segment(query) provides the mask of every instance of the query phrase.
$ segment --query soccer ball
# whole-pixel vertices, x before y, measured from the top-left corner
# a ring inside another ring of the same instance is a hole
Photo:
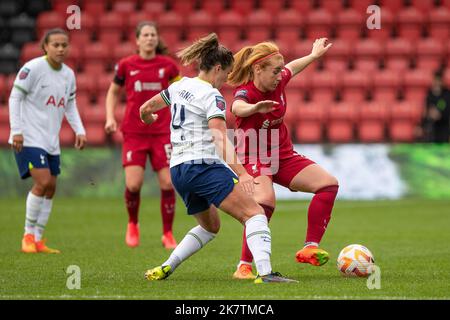
[[[357,244],[352,244],[345,247],[340,253],[337,260],[337,267],[340,272],[346,276],[361,277],[366,277],[370,275],[373,271],[374,265],[374,259],[372,253],[365,247],[361,245]]]

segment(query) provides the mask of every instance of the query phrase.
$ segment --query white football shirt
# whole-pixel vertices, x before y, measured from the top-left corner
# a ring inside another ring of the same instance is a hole
[[[22,134],[24,138],[24,146],[41,148],[53,155],[60,155],[59,134],[64,115],[77,135],[86,134],[75,103],[76,93],[76,82],[73,70],[65,64],[58,70],[54,69],[48,62],[46,56],[29,60],[21,69],[16,77],[9,101],[10,121],[11,131],[8,143],[12,144],[12,135]]]
[[[181,163],[192,160],[211,159],[221,161],[220,157],[217,155],[216,150],[208,124],[209,119],[219,117],[225,119],[226,109],[226,105],[225,100],[219,91],[209,83],[198,78],[193,78],[183,77],[182,79],[170,85],[167,89],[162,91],[161,95],[164,100],[171,107],[171,121],[170,125],[171,133],[172,153],[170,161],[170,167],[173,167]]]

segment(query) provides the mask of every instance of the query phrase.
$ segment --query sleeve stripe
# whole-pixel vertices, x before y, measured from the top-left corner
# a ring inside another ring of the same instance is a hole
[[[160,92],[160,94],[164,101],[167,105],[171,105],[171,104],[170,100],[166,97],[164,91]]]
[[[13,85],[13,86],[21,91],[26,94],[28,94],[28,92],[23,88],[16,84]]]
[[[213,115],[209,117],[208,117],[207,121],[208,121],[214,118],[223,118],[221,119],[226,120],[225,116],[222,114],[217,114]]]

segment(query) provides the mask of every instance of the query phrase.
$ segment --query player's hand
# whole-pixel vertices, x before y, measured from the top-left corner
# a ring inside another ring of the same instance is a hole
[[[79,150],[85,149],[84,148],[87,141],[87,139],[85,135],[76,135],[75,144],[75,148]]]
[[[105,130],[107,134],[113,133],[116,132],[117,128],[117,123],[115,119],[114,118],[112,119],[107,119],[105,126]]]
[[[158,115],[151,112],[151,106],[149,102],[151,100],[149,100],[141,106],[139,110],[141,121],[146,124],[150,124],[157,120],[158,119]]]
[[[15,152],[21,152],[21,151],[23,147],[23,143],[24,139],[22,134],[17,134],[19,135],[14,135],[12,138],[12,146]]]
[[[266,113],[273,112],[278,107],[279,103],[275,101],[269,100],[263,100],[265,101],[261,101],[255,104],[255,108],[256,112],[261,113]]]
[[[253,177],[246,172],[239,176],[239,185],[240,183],[246,193],[252,196],[253,196],[255,188],[255,182]]]
[[[332,43],[328,43],[328,39],[326,38],[319,38],[318,40],[317,38],[313,44],[313,47],[311,53],[312,56],[316,59],[320,58],[321,56],[327,52],[332,45]]]

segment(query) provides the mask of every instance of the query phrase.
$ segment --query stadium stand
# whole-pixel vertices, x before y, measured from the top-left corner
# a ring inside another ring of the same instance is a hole
[[[212,31],[217,32],[222,42],[234,51],[246,45],[265,40],[273,40],[278,44],[287,61],[309,54],[314,37],[329,37],[334,46],[321,61],[309,67],[291,81],[287,89],[289,109],[285,118],[294,140],[304,143],[329,142],[411,142],[415,140],[414,129],[420,122],[425,96],[433,74],[438,69],[446,70],[443,80],[450,86],[450,45],[443,40],[450,36],[450,0],[222,0],[218,1],[198,0],[92,0],[1,0],[0,5],[0,135],[2,145],[9,130],[7,100],[16,72],[23,63],[42,54],[38,43],[44,31],[54,27],[66,28],[67,6],[79,5],[82,11],[82,30],[70,30],[71,50],[67,63],[77,72],[78,104],[87,127],[90,143],[100,145],[108,142],[103,130],[104,98],[110,82],[114,65],[121,58],[135,52],[135,26],[141,20],[155,20],[159,25],[161,35],[172,53],[196,39]],[[366,27],[367,7],[373,4],[380,5],[382,12],[381,29],[370,30]],[[63,145],[73,141],[66,123],[61,134]],[[181,66],[182,74],[190,76],[195,75],[195,68]],[[224,88],[224,95],[229,103],[232,98],[232,88]],[[118,133],[112,139],[113,144],[122,141]],[[234,127],[234,118],[230,113],[228,125]],[[123,113],[123,108],[118,108],[118,117]]]

